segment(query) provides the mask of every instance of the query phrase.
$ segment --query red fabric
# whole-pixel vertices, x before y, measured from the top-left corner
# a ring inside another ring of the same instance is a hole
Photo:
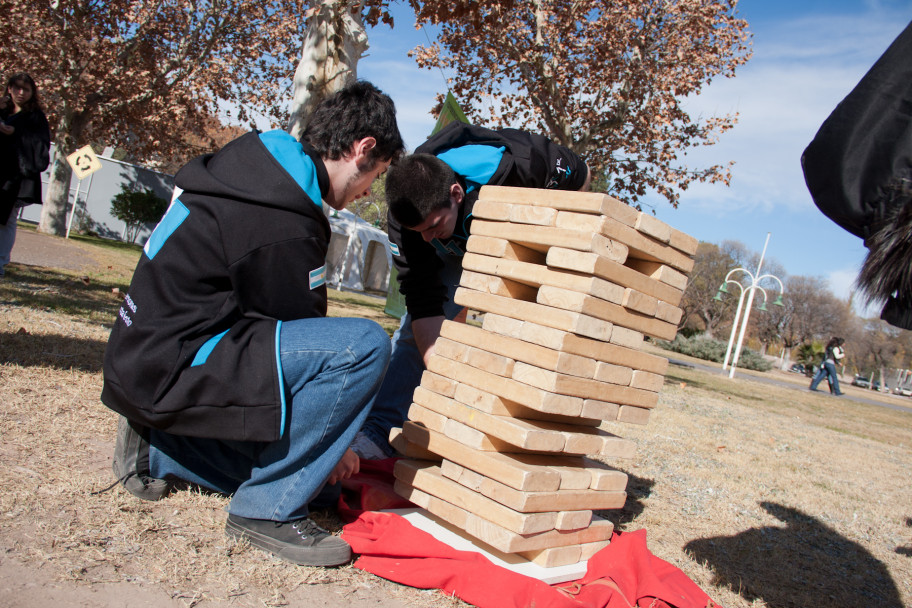
[[[478,553],[455,550],[414,526],[398,515],[352,508],[340,501],[343,514],[357,518],[344,527],[342,536],[359,556],[354,566],[395,582],[419,588],[438,588],[480,608],[647,608],[713,608],[718,606],[678,568],[651,554],[647,548],[645,530],[614,534],[609,546],[590,558],[586,575],[577,581],[553,586],[497,566]],[[347,495],[355,494],[359,506],[382,504],[384,509],[411,505],[392,492],[391,473],[395,458],[384,461],[362,461],[361,474],[343,484]]]

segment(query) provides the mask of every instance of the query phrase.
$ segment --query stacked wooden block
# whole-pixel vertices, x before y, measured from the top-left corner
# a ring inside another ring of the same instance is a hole
[[[612,522],[593,516],[593,510],[620,508],[625,503],[627,475],[587,455],[609,460],[634,457],[635,443],[599,428],[604,420],[645,425],[663,384],[668,360],[640,350],[645,335],[673,340],[681,313],[679,305],[696,249],[696,240],[604,194],[484,186],[476,205],[456,303],[484,314],[482,326],[446,321],[413,400],[408,421],[392,441],[400,451],[419,460],[401,460],[396,465],[397,491],[409,500],[502,552],[517,553],[546,567],[580,562],[609,543]]]

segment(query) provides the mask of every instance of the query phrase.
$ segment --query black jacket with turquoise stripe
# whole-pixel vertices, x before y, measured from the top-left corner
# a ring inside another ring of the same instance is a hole
[[[414,319],[442,315],[447,291],[440,277],[443,264],[437,253],[459,257],[463,255],[469,234],[473,208],[482,185],[495,185],[564,190],[577,190],[584,185],[588,170],[584,161],[571,151],[540,135],[514,129],[493,130],[454,121],[416,149],[416,153],[432,154],[443,160],[453,169],[466,194],[460,209],[454,234],[445,241],[425,242],[419,233],[403,227],[388,213],[389,236],[401,290],[405,298],[407,310]]]
[[[285,389],[277,348],[281,321],[325,316],[327,306],[324,267],[331,231],[320,204],[330,184],[325,167],[317,154],[281,130],[264,133],[251,132],[226,145],[221,151],[194,159],[178,172],[171,206],[147,242],[111,334],[105,354],[102,400],[108,407],[139,423],[175,434],[229,440],[274,441],[284,433]]]

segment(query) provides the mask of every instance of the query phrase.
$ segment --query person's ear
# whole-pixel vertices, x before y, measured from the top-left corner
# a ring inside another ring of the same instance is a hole
[[[369,160],[371,151],[377,146],[376,138],[368,136],[354,143],[352,149],[352,156],[357,161]]]
[[[459,183],[453,183],[450,188],[450,196],[451,202],[457,206],[463,202],[465,193],[463,189]]]

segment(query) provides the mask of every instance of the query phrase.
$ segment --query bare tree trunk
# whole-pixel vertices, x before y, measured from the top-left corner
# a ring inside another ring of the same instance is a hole
[[[39,232],[61,236],[66,233],[66,222],[69,199],[69,189],[71,177],[71,170],[61,149],[57,147],[51,170],[46,197],[41,212],[41,217],[38,228]]]
[[[295,138],[299,138],[315,106],[327,96],[357,79],[357,62],[368,48],[367,36],[362,19],[362,5],[360,0],[313,0],[312,8],[308,12],[309,22],[302,48],[301,59],[296,69],[294,80],[294,91],[288,130]]]

